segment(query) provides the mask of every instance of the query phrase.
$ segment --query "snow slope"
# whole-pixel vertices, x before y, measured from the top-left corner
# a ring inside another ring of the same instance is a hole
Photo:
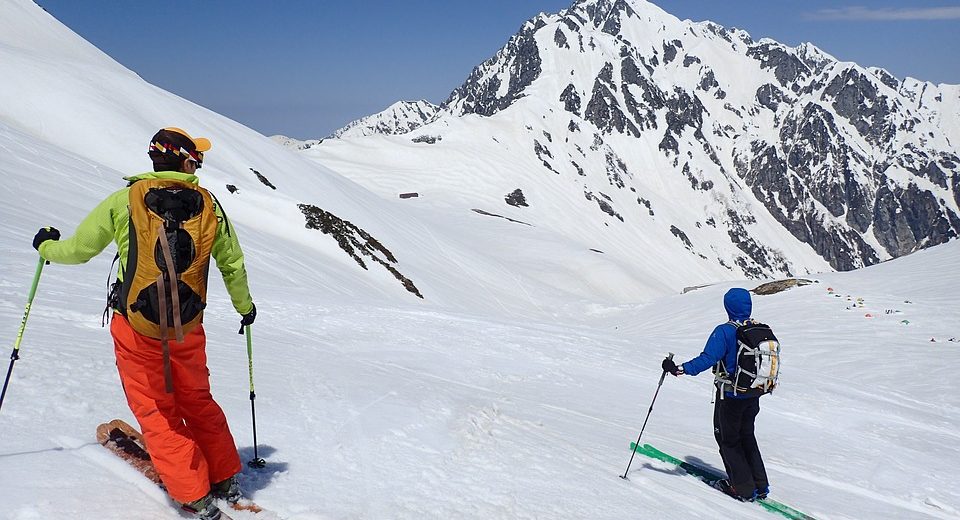
[[[659,358],[669,350],[683,360],[695,355],[713,325],[722,321],[723,284],[629,308],[596,308],[588,326],[548,320],[510,320],[402,306],[346,305],[322,299],[293,302],[284,291],[261,291],[264,319],[255,325],[260,452],[270,462],[264,471],[245,470],[242,482],[255,500],[286,518],[619,518],[627,515],[654,518],[771,518],[756,506],[733,502],[655,462],[636,459],[628,483],[619,479],[659,376]],[[757,428],[776,497],[820,518],[957,518],[960,505],[952,471],[959,462],[960,390],[953,372],[960,358],[957,297],[960,279],[953,268],[960,249],[952,243],[858,272],[825,275],[817,284],[755,299],[755,316],[773,324],[785,348],[782,388],[765,399]],[[91,442],[96,423],[113,416],[129,419],[115,373],[107,333],[97,328],[95,309],[77,309],[78,283],[63,279],[74,272],[48,266],[0,421],[4,447],[0,455],[0,489],[5,490],[3,518],[177,518],[158,492]],[[644,439],[673,453],[721,468],[712,438],[709,376],[665,381]],[[210,364],[215,394],[225,409],[245,459],[252,455],[243,348],[233,320],[213,313],[208,319]],[[26,282],[4,276],[1,316],[9,331],[16,325]],[[846,309],[861,297],[863,308]],[[296,328],[275,318],[282,313]]]
[[[200,176],[225,204],[244,245],[259,317],[253,328],[259,452],[269,463],[262,472],[245,468],[241,482],[254,500],[276,513],[265,517],[303,520],[353,518],[772,518],[754,505],[736,503],[654,461],[635,460],[629,481],[619,480],[660,375],[659,360],[668,350],[685,360],[697,354],[713,325],[724,321],[720,300],[727,287],[757,282],[729,281],[678,295],[686,281],[713,281],[711,272],[665,272],[675,257],[618,261],[557,233],[474,213],[456,213],[412,201],[387,201],[322,166],[302,159],[245,127],[145,83],[75,36],[30,2],[0,0],[0,98],[19,101],[0,107],[0,168],[7,187],[0,196],[0,328],[12,344],[37,260],[29,244],[37,226],[55,224],[66,234],[104,196],[121,185],[120,176],[146,169],[145,143],[158,126],[177,124],[214,141]],[[785,347],[782,388],[764,400],[758,430],[776,497],[820,518],[958,518],[960,499],[951,472],[960,462],[960,390],[952,369],[960,359],[960,315],[957,241],[859,271],[817,275],[819,283],[755,299],[755,316],[772,324]],[[99,326],[111,250],[84,266],[46,265],[0,417],[0,519],[181,519],[160,491],[94,443],[96,425],[115,416],[132,422],[118,382],[108,332]],[[206,326],[212,385],[246,461],[253,454],[245,349],[226,295],[213,272]],[[666,380],[643,439],[673,453],[720,467],[710,429],[709,377]],[[416,282],[426,299],[415,298],[384,270],[360,268],[329,236],[304,228],[299,202],[316,204],[368,230],[397,254],[398,268]],[[272,191],[249,170],[254,168],[278,187]]]

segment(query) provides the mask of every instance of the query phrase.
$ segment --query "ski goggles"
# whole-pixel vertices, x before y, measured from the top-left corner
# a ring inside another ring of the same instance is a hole
[[[174,145],[165,144],[158,142],[151,142],[149,147],[150,151],[156,151],[163,154],[172,154],[178,156],[185,156],[194,161],[198,170],[202,167],[203,157],[203,152],[197,151],[191,151],[182,147],[174,148]]]

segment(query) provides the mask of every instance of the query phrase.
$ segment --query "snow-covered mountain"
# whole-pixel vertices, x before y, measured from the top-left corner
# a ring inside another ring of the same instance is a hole
[[[577,227],[586,216],[570,211],[584,194],[564,198],[568,184],[537,161],[527,161],[543,189],[514,191],[523,177],[490,188],[479,162],[505,163],[513,157],[496,148],[475,148],[458,132],[477,121],[493,121],[488,141],[527,148],[530,133],[504,110],[486,119],[471,114],[411,136],[333,140],[402,150],[395,171],[373,192],[229,119],[146,83],[26,0],[0,0],[0,214],[0,328],[11,341],[20,323],[38,256],[29,244],[38,226],[57,225],[66,237],[95,204],[125,183],[120,176],[145,171],[147,142],[159,126],[177,125],[213,140],[199,177],[221,200],[241,238],[259,315],[253,327],[257,432],[265,469],[244,468],[240,479],[247,494],[271,512],[258,515],[231,512],[238,520],[607,518],[772,518],[756,505],[737,503],[653,460],[636,459],[627,481],[619,479],[653,395],[665,351],[684,359],[697,355],[711,327],[724,320],[721,297],[730,286],[754,287],[755,281],[730,280],[679,295],[681,288],[733,277],[728,269],[669,245],[652,225],[648,237],[634,237],[607,214],[609,226]],[[960,394],[953,368],[960,362],[959,240],[861,270],[810,276],[818,282],[754,300],[755,316],[772,324],[785,348],[781,387],[765,400],[757,426],[774,497],[819,518],[958,518],[960,501],[953,470],[960,464]],[[183,519],[161,490],[94,442],[95,426],[116,417],[132,422],[117,375],[110,337],[99,325],[112,250],[85,265],[44,267],[0,416],[0,519]],[[244,461],[254,454],[247,353],[227,296],[213,271],[204,325],[213,393],[225,411]],[[710,377],[665,380],[642,439],[698,464],[720,468],[711,426]],[[451,145],[435,184],[415,198],[396,200],[397,190],[425,187],[410,156]],[[657,220],[688,201],[648,195]],[[784,255],[830,269],[799,240]],[[564,138],[540,134],[541,146],[556,146]],[[663,193],[685,195],[665,178]]]
[[[708,22],[681,21],[645,0],[578,0],[567,10],[530,19],[497,54],[482,64],[448,98],[434,121],[403,137],[323,143],[306,154],[376,191],[384,186],[429,192],[432,198],[463,207],[484,204],[486,210],[569,235],[590,236],[597,249],[626,248],[630,257],[651,253],[636,237],[647,237],[657,244],[657,253],[684,254],[724,267],[733,276],[759,276],[819,269],[822,261],[843,270],[869,265],[954,238],[960,231],[960,86],[897,79],[884,70],[839,61],[809,43],[792,48],[768,39],[754,41],[747,33]],[[509,193],[521,193],[529,206],[511,208]],[[577,215],[577,230],[555,216]]]
[[[388,135],[395,134],[399,135],[408,133],[432,121],[441,107],[424,100],[417,101],[400,101],[395,103],[378,113],[358,119],[335,131],[330,137],[341,138],[359,137],[377,134]]]
[[[545,230],[523,229],[471,212],[452,214],[395,200],[385,201],[365,188],[239,124],[149,84],[64,27],[31,1],[3,0],[0,21],[0,99],[17,100],[0,108],[0,146],[11,152],[0,154],[0,164],[14,189],[3,192],[2,217],[22,216],[26,229],[4,228],[5,261],[21,257],[28,266],[34,251],[21,249],[37,226],[54,225],[67,234],[106,194],[125,185],[121,177],[150,169],[145,145],[158,128],[173,125],[211,139],[214,146],[201,171],[201,179],[224,204],[234,223],[245,227],[244,244],[263,245],[264,256],[250,254],[253,279],[275,279],[277,265],[290,265],[281,276],[292,291],[321,291],[335,298],[377,297],[422,300],[424,305],[475,309],[478,305],[508,313],[540,313],[538,309],[600,301],[626,303],[676,291],[704,279],[706,275],[676,276],[665,281],[651,276],[644,265],[625,263],[621,258],[600,255]],[[505,234],[538,246],[519,252],[501,239]],[[58,158],[53,162],[33,158],[35,154]],[[517,284],[523,287],[525,298],[515,298]]]
[[[282,146],[296,150],[305,150],[320,143],[322,141],[317,139],[307,140],[300,140],[282,135],[274,135],[269,138]]]

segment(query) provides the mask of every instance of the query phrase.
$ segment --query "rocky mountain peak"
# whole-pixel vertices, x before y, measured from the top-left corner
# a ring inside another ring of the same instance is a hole
[[[495,55],[478,66],[443,104],[438,118],[510,114],[531,136],[526,153],[550,175],[569,179],[601,212],[631,226],[631,219],[654,218],[653,193],[682,178],[691,199],[707,208],[712,226],[678,213],[672,237],[684,236],[689,251],[751,276],[790,271],[792,263],[785,251],[801,243],[838,269],[854,269],[952,239],[960,234],[960,147],[960,87],[899,79],[884,70],[840,61],[809,42],[793,47],[765,38],[755,42],[747,32],[708,22],[682,21],[644,0],[578,0],[558,14],[542,14],[525,23]],[[785,238],[768,243],[749,238],[758,228],[778,228]],[[737,248],[739,256],[732,262],[715,254],[722,242]]]
[[[393,104],[382,111],[352,122],[332,133],[330,137],[335,138],[355,137],[379,134],[384,135],[404,134],[414,130],[433,120],[437,114],[440,107],[424,100],[416,101],[400,101]]]

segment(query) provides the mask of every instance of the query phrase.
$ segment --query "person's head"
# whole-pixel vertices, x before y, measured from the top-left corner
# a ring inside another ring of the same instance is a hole
[[[749,291],[742,288],[734,288],[727,291],[724,297],[723,303],[729,319],[736,321],[743,321],[750,318],[752,310],[752,303]]]
[[[192,138],[188,133],[181,129],[173,127],[160,129],[153,137],[149,145],[148,153],[153,163],[154,171],[176,171],[186,173],[193,173],[202,166],[203,154],[211,148],[211,142],[205,138]]]

